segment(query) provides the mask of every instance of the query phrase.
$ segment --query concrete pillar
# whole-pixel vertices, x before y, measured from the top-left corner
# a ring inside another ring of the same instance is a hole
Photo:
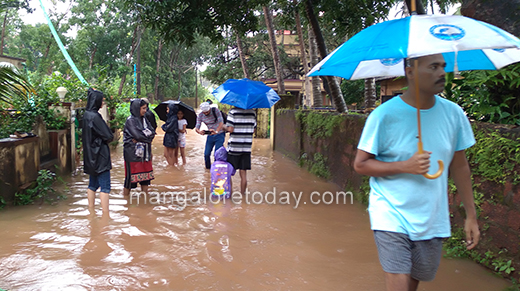
[[[270,141],[271,149],[274,150],[275,150],[275,129],[276,111],[276,106],[272,106],[270,109],[271,116],[270,117]]]
[[[70,134],[71,146],[70,144],[71,150],[71,172],[74,173],[76,168],[76,153],[77,155],[76,146],[76,139],[75,132],[76,134],[75,121],[76,117],[75,104],[76,103],[72,102],[70,108],[70,114],[71,112],[70,119]]]

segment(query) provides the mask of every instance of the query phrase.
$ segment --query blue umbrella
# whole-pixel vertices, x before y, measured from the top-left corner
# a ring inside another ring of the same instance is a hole
[[[361,31],[335,50],[319,63],[309,72],[308,76],[338,76],[349,80],[376,77],[404,76],[404,59],[442,53],[447,64],[446,71],[473,70],[490,70],[497,69],[511,63],[520,61],[520,40],[507,32],[487,23],[461,16],[431,15],[413,15],[405,18],[383,22],[369,27]],[[423,154],[423,147],[421,133],[420,106],[419,92],[416,93],[418,132],[418,152]],[[443,162],[439,160],[439,170],[433,175],[425,174],[425,178],[434,179],[441,175],[444,167]],[[412,1],[412,15],[415,10],[415,1]]]
[[[446,72],[465,70],[495,70],[512,63],[520,61],[520,40],[507,32],[490,24],[462,16],[430,15],[413,15],[405,18],[383,22],[369,27],[360,32],[339,47],[319,63],[309,72],[308,76],[320,76],[325,75],[342,77],[349,80],[382,77],[404,76],[404,70],[403,59],[442,53],[447,63]]]
[[[229,79],[212,92],[212,93],[220,103],[231,105],[242,109],[265,108],[270,108],[281,99],[274,90],[263,83],[259,81],[255,81],[245,78],[240,80],[234,79]]]

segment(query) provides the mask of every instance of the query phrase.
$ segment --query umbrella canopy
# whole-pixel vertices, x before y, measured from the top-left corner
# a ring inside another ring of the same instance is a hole
[[[245,78],[240,80],[234,79],[229,79],[212,92],[219,102],[244,109],[263,108],[270,108],[281,99],[274,90],[263,83],[259,81],[255,81]]]
[[[471,70],[491,70],[498,69],[512,63],[520,61],[520,40],[507,32],[492,25],[463,16],[429,15],[413,15],[405,18],[383,22],[369,27],[358,33],[330,54],[313,68],[308,75],[313,76],[329,75],[342,77],[349,80],[389,76],[404,76],[404,68],[403,59],[442,53],[447,63],[446,71]]]
[[[174,100],[168,100],[161,103],[154,108],[154,110],[162,121],[166,121],[167,119],[167,114],[166,110],[168,106],[168,104],[172,103],[178,105],[179,109],[180,110],[184,113],[184,117],[187,121],[187,128],[191,129],[195,128],[197,118],[197,114],[196,113],[192,107],[180,101]]]

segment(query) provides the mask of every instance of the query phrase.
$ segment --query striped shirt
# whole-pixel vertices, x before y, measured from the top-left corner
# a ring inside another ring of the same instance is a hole
[[[224,123],[223,122],[223,118],[221,113],[219,109],[217,108],[212,107],[209,114],[207,115],[202,112],[199,113],[197,119],[196,125],[196,129],[200,129],[202,121],[204,123],[205,123],[208,128],[209,129],[207,130],[212,129],[216,131],[220,122]],[[224,132],[223,127],[222,128],[220,132],[217,133],[221,133]],[[216,115],[217,119],[214,119]]]
[[[256,112],[252,109],[244,110],[246,109],[233,108],[228,114],[226,126],[234,128],[232,133],[230,133],[230,137],[228,141],[229,153],[231,154],[250,153],[252,145],[253,138],[253,134],[256,126]]]

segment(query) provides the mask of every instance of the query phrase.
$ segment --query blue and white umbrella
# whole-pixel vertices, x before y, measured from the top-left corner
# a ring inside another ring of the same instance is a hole
[[[403,59],[442,53],[447,63],[446,72],[469,70],[492,70],[499,69],[509,64],[520,61],[520,40],[511,34],[490,24],[462,16],[430,15],[414,15],[405,18],[387,21],[368,27],[354,36],[335,50],[319,63],[309,72],[308,76],[320,76],[325,75],[342,77],[351,80],[375,77],[396,76],[404,76]]]
[[[491,70],[498,69],[509,64],[520,61],[520,40],[507,32],[487,23],[461,16],[431,15],[413,15],[402,19],[387,21],[368,27],[354,36],[335,50],[319,63],[309,72],[308,76],[338,76],[350,80],[377,77],[391,77],[404,75],[404,59],[436,54],[442,54],[447,64],[446,71],[475,70]],[[418,130],[418,152],[423,153],[420,116],[420,102],[419,93],[415,92],[416,99]],[[439,170],[434,175],[428,174],[423,175],[429,179],[434,179],[440,176],[443,171],[444,163],[439,160]],[[413,2],[411,11],[415,11]]]
[[[263,83],[264,82],[250,80],[250,79],[245,78],[243,79],[229,79],[212,92],[212,93],[219,102],[222,103],[238,107],[243,109],[266,108],[272,107],[272,106],[281,99],[274,90]]]

